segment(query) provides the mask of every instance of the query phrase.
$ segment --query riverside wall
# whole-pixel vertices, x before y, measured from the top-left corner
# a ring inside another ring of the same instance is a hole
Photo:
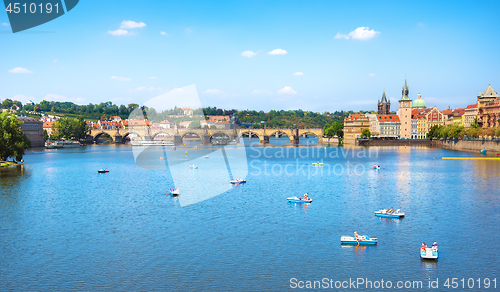
[[[362,146],[425,146],[430,147],[432,146],[432,142],[431,140],[423,139],[414,140],[410,139],[396,140],[383,140],[361,139],[357,139],[355,143],[355,145]]]
[[[478,152],[483,149],[489,152],[493,152],[500,153],[500,140],[468,140],[450,139],[445,140],[432,140],[432,146],[440,148],[462,151],[467,151]]]

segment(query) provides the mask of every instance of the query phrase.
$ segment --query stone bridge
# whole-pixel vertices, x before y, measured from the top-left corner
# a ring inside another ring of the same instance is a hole
[[[158,135],[170,137],[176,145],[182,145],[184,137],[189,134],[200,137],[202,144],[210,144],[213,137],[220,136],[227,136],[232,140],[236,140],[245,135],[257,136],[261,144],[268,144],[270,137],[278,137],[287,136],[290,140],[290,144],[299,144],[299,138],[306,135],[309,136],[313,135],[319,138],[319,144],[328,140],[323,141],[323,129],[319,128],[309,129],[225,129],[180,129],[176,128],[164,129],[155,129],[144,127],[142,128],[102,129],[92,129],[87,135],[87,141],[96,141],[101,135],[106,134],[110,136],[115,143],[124,143],[127,136],[133,134],[136,140],[154,140]]]

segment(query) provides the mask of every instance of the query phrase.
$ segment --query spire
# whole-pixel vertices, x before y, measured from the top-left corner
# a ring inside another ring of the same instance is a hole
[[[402,92],[402,96],[401,100],[408,100],[410,99],[408,95],[409,95],[409,88],[407,84],[407,80],[405,76],[405,85],[403,87]]]
[[[387,103],[387,100],[386,96],[385,91],[384,89],[381,102],[384,104]]]

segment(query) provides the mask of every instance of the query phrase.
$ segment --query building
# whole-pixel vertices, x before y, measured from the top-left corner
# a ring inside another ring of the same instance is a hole
[[[384,90],[382,97],[382,99],[378,101],[378,114],[382,115],[386,115],[390,114],[390,101],[387,101],[386,95]]]
[[[428,133],[431,127],[435,125],[444,125],[445,121],[445,115],[434,106],[434,107],[428,109],[424,112],[421,113],[426,115],[425,116],[426,122],[427,130],[426,128],[426,133]]]
[[[478,111],[477,110],[477,104],[470,104],[472,105],[468,105],[465,109],[464,118],[464,126],[468,128],[473,124],[475,119],[476,119]]]
[[[180,108],[183,110],[183,114],[186,115],[192,116],[193,114],[193,109],[189,108]]]
[[[49,137],[50,136],[52,132],[52,125],[56,122],[54,121],[46,121],[44,122],[43,123],[43,127],[42,125],[43,131],[44,129],[47,133]]]
[[[420,93],[417,95],[417,99],[415,99],[412,103],[412,110],[415,109],[427,109],[425,101],[421,98],[421,94]]]
[[[443,125],[448,126],[448,125],[452,125],[454,123],[453,118],[453,109],[452,111],[450,107],[449,109],[445,110],[442,111],[443,117]]]
[[[110,116],[109,121],[114,122],[121,123],[122,120],[121,117],[117,116]]]
[[[369,120],[369,129],[372,136],[376,136],[380,135],[380,124],[377,117],[377,114],[366,114]]]
[[[233,128],[233,124],[227,121],[217,121],[215,125],[216,128],[219,129],[231,129]]]
[[[401,123],[398,115],[377,115],[377,119],[379,123],[380,132],[379,137],[384,138],[391,138],[396,139],[400,137],[400,129]]]
[[[454,124],[458,124],[464,126],[464,119],[465,109],[463,108],[457,108],[452,111],[453,116],[453,122]]]
[[[42,147],[45,145],[43,137],[43,122],[37,119],[29,117],[24,117],[20,116],[22,117],[18,117],[18,120],[22,122],[21,129],[24,134],[30,139],[31,143],[31,147]]]
[[[163,121],[159,123],[159,127],[164,129],[168,129],[173,127],[173,123],[170,122],[166,120],[163,120]]]
[[[179,125],[181,128],[188,128],[192,121],[182,121],[184,122],[180,122]]]
[[[361,131],[365,128],[369,128],[369,120],[367,116],[363,114],[351,114],[345,118],[344,123],[344,144],[355,144],[356,139],[361,136]]]
[[[500,121],[499,123],[500,115],[500,98],[489,84],[486,89],[482,94],[481,91],[477,97],[478,123],[482,128],[488,128],[500,126]]]
[[[405,78],[405,84],[402,90],[402,97],[399,101],[398,115],[401,123],[400,130],[400,137],[406,139],[411,139],[411,109],[412,101],[409,97],[409,86],[408,88],[406,79]]]
[[[421,113],[427,110],[426,109],[425,107],[413,107],[413,104],[419,99],[417,98],[412,104],[411,125],[411,138],[414,139],[420,139],[425,138],[425,134],[423,137],[422,134],[423,129],[423,124],[424,124],[422,120],[425,120],[425,115]]]

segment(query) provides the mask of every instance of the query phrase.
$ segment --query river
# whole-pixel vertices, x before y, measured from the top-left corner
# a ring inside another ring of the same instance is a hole
[[[24,158],[26,165],[0,170],[0,291],[84,290],[93,291],[282,291],[316,280],[331,279],[332,283],[360,278],[370,281],[391,281],[393,286],[399,281],[423,281],[422,291],[429,291],[428,282],[438,279],[439,287],[431,291],[445,291],[445,279],[457,278],[470,287],[469,278],[473,279],[474,290],[493,291],[500,289],[499,261],[500,235],[500,160],[443,160],[442,157],[480,157],[479,154],[429,148],[396,147],[349,148],[316,146],[288,147],[285,139],[274,140],[274,145],[264,147],[247,143],[245,159],[231,159],[231,147],[227,147],[232,170],[247,169],[246,184],[232,187],[217,175],[221,166],[216,157],[220,151],[210,147],[200,152],[211,157],[203,160],[189,147],[163,151],[168,158],[162,162],[153,154],[154,160],[167,165],[167,169],[153,169],[137,163],[131,145],[93,145],[76,149],[30,150]],[[180,185],[173,178],[177,160],[189,163],[194,154],[199,168],[186,170],[180,177],[202,182],[201,189],[208,191],[222,186],[226,191],[194,203],[183,203],[182,197],[166,196],[169,188]],[[378,246],[361,247],[340,245],[341,235],[352,235],[354,231],[378,238]],[[439,244],[439,261],[421,261],[418,248],[423,241],[430,245],[435,241]],[[407,216],[400,220],[377,218],[372,212],[388,206],[403,210]],[[287,203],[286,197],[302,196],[306,191],[314,201],[308,205]],[[326,165],[320,169],[309,165],[320,160]],[[97,174],[102,167],[111,171],[106,174]],[[489,289],[485,289],[485,277],[491,280]],[[382,165],[380,170],[371,169],[374,163]]]

